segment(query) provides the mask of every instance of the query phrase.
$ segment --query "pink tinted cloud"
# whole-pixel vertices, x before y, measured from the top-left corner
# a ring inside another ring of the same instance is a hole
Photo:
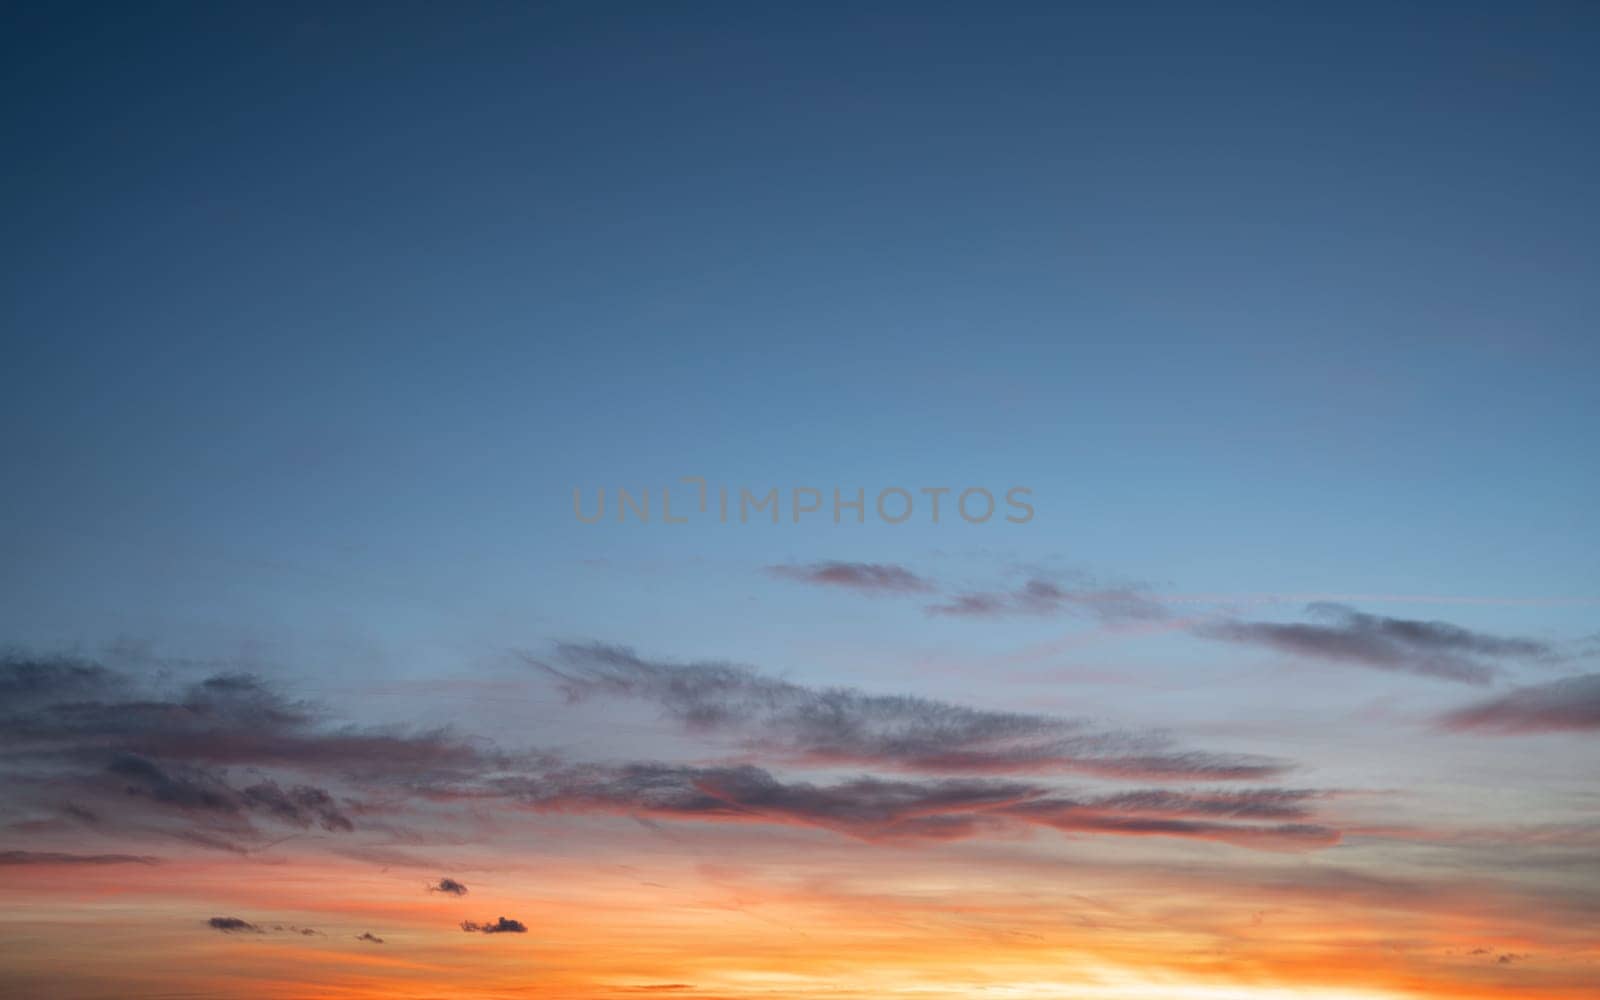
[[[1476,703],[1448,714],[1441,721],[1450,729],[1490,731],[1510,734],[1567,731],[1600,731],[1600,674],[1588,674],[1563,679],[1545,684],[1520,688]]]

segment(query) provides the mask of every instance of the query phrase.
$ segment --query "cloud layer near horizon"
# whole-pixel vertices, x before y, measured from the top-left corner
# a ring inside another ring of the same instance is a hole
[[[14,657],[0,665],[0,775],[13,790],[0,825],[23,849],[0,852],[15,877],[41,886],[109,879],[165,886],[203,867],[240,864],[227,854],[199,863],[183,846],[251,853],[291,835],[305,838],[264,861],[347,859],[359,878],[393,882],[394,922],[379,926],[367,910],[312,921],[323,933],[288,923],[299,915],[243,888],[183,918],[216,949],[363,949],[368,961],[448,940],[467,952],[514,950],[535,933],[547,949],[570,899],[543,868],[501,868],[545,834],[544,861],[571,856],[662,892],[694,885],[703,894],[732,866],[704,858],[781,859],[787,871],[798,849],[839,862],[832,872],[898,872],[921,900],[924,859],[1029,866],[1043,879],[1066,870],[1156,900],[1178,891],[1239,907],[1294,906],[1398,924],[1475,906],[1484,920],[1556,926],[1593,915],[1592,898],[1540,888],[1543,874],[1565,877],[1587,862],[1595,831],[1580,823],[1482,831],[1356,821],[1372,804],[1345,790],[1280,784],[1291,762],[1185,747],[1158,733],[1116,730],[1083,719],[793,682],[736,663],[658,661],[624,648],[592,643],[555,647],[516,683],[557,689],[613,719],[618,698],[655,709],[704,752],[686,759],[678,736],[668,743],[677,759],[584,759],[573,752],[499,746],[474,734],[435,727],[353,725],[261,677],[230,672],[186,681],[139,677],[80,660]],[[1516,733],[1593,727],[1583,711],[1594,677],[1525,689],[1461,710],[1458,728]],[[1511,851],[1531,876],[1407,879],[1366,862],[1385,846],[1458,852],[1461,864]],[[640,872],[660,857],[616,865],[616,843],[692,849],[692,870]],[[439,872],[497,872],[469,910],[465,884]],[[409,871],[386,877],[374,867],[428,864],[427,881]],[[160,840],[171,863],[157,869],[141,845]],[[1184,926],[1211,934],[1209,905]],[[834,899],[843,915],[860,906],[845,891]],[[812,891],[788,880],[772,896]],[[1253,918],[1247,909],[1227,918],[1243,927]]]
[[[649,699],[693,734],[740,739],[740,763],[695,765],[575,760],[550,751],[506,750],[440,729],[359,728],[327,719],[313,704],[288,699],[259,678],[230,673],[160,691],[97,665],[65,660],[12,658],[0,665],[0,746],[8,752],[2,770],[23,793],[12,805],[40,823],[83,836],[174,838],[214,850],[248,851],[288,832],[313,830],[360,843],[365,815],[382,815],[381,828],[393,832],[431,803],[473,801],[482,807],[707,822],[811,827],[869,841],[962,839],[1034,826],[1081,834],[1181,837],[1279,850],[1336,843],[1336,831],[1307,821],[1318,792],[1277,787],[1195,794],[1143,786],[1151,781],[1243,781],[1278,775],[1285,762],[1173,748],[1161,736],[1104,731],[1053,716],[985,710],[915,697],[808,688],[728,665],[654,663],[617,647],[592,644],[559,647],[554,664],[540,664],[572,697],[623,696]],[[1087,796],[1040,781],[998,778],[1056,772],[1128,780],[1141,786]],[[787,775],[747,762],[752,756],[777,766],[860,769],[858,777],[820,781]],[[465,885],[441,878],[432,891],[462,896]],[[135,855],[86,855],[108,863]],[[913,772],[918,777],[883,777],[876,771]]]

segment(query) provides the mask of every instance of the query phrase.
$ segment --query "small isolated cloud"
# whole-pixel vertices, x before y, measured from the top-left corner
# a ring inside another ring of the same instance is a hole
[[[237,917],[225,916],[211,917],[207,923],[213,929],[226,933],[250,933],[259,934],[264,932],[259,926]]]
[[[466,895],[469,890],[464,884],[448,877],[439,878],[438,882],[429,886],[429,891],[461,896]]]
[[[471,933],[498,934],[503,933],[513,933],[520,934],[528,932],[526,925],[519,921],[501,916],[493,923],[482,923],[471,921],[463,921],[460,925],[463,931]]]
[[[1158,620],[1168,616],[1165,608],[1135,587],[1066,586],[1035,577],[1013,591],[995,592],[969,592],[943,603],[929,605],[927,612],[937,616],[972,618],[1049,617],[1064,615],[1075,615],[1092,618],[1107,624]]]
[[[1600,730],[1600,674],[1587,674],[1514,690],[1506,694],[1491,698],[1446,715],[1442,721],[1447,727],[1460,730],[1478,730],[1518,733]]]
[[[385,941],[380,937],[376,936],[370,932],[365,932],[354,937],[357,940],[382,945]]]
[[[1400,619],[1362,613],[1343,605],[1321,602],[1308,605],[1306,612],[1327,624],[1300,623],[1228,622],[1200,627],[1195,631],[1204,637],[1267,647],[1285,653],[1472,684],[1486,684],[1499,673],[1499,661],[1550,660],[1557,656],[1551,645],[1531,639],[1498,636],[1472,631],[1446,622]]]
[[[932,583],[902,566],[890,564],[828,561],[801,565],[776,565],[767,567],[767,571],[775,576],[812,585],[840,587],[868,593],[910,593],[929,592],[935,589]]]

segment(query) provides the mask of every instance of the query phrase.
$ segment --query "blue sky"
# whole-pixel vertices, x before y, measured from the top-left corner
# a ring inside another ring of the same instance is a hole
[[[6,112],[17,156],[8,183],[6,458],[16,475],[3,532],[7,628],[37,641],[140,632],[139,619],[297,622],[327,614],[330,595],[400,628],[417,626],[408,598],[508,615],[507,632],[560,630],[563,616],[598,625],[595,601],[649,615],[649,602],[581,568],[594,558],[674,564],[714,601],[735,601],[752,567],[819,556],[913,562],[933,549],[994,550],[1192,591],[1369,591],[1525,597],[1595,595],[1595,200],[1594,64],[1583,59],[1582,6],[1365,7],[1265,19],[1260,8],[978,12],[958,6],[756,11],[711,5],[691,13],[560,5],[483,7],[471,18],[413,4],[379,11],[177,6],[139,13],[25,12],[5,62],[26,100]],[[1027,526],[574,529],[570,489],[658,486],[692,473],[735,486],[1031,486],[1040,514]]]

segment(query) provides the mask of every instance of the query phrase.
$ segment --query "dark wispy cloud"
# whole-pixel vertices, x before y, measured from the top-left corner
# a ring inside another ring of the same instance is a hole
[[[361,728],[328,721],[313,704],[284,697],[256,676],[224,673],[184,685],[142,680],[96,665],[72,659],[10,655],[0,659],[0,777],[9,786],[8,804],[13,810],[55,813],[61,823],[74,823],[106,833],[153,832],[215,849],[239,852],[270,841],[276,827],[347,835],[355,830],[359,810],[329,786],[352,785],[388,794],[444,795],[492,770],[522,766],[528,759],[499,753],[487,743],[460,739],[447,731]],[[238,780],[232,769],[243,769],[249,780]]]
[[[508,933],[522,934],[527,932],[527,926],[520,921],[502,916],[493,922],[482,923],[471,921],[463,921],[460,925],[462,930],[471,933],[495,934]]]
[[[828,561],[801,565],[776,565],[767,567],[767,571],[774,576],[809,584],[844,588],[870,593],[898,594],[928,592],[936,589],[932,583],[902,566],[890,564]]]
[[[617,811],[658,817],[784,823],[822,827],[872,840],[913,835],[920,829],[916,821],[939,816],[948,817],[1025,800],[1041,793],[1035,787],[1019,783],[978,780],[903,781],[866,778],[829,785],[783,781],[755,766],[706,768],[672,765],[638,764],[621,766],[582,766],[516,788],[519,799],[537,808],[559,811]]]
[[[10,711],[19,711],[40,705],[94,698],[123,685],[121,677],[100,665],[66,657],[36,659],[11,652],[0,660],[0,707]]]
[[[384,944],[384,939],[375,935],[370,932],[365,932],[355,936],[355,940],[376,944]]]
[[[482,745],[456,738],[446,730],[412,731],[341,726],[329,723],[311,703],[284,698],[261,679],[247,674],[220,674],[174,690],[147,690],[121,674],[69,660],[12,657],[0,661],[0,748],[24,753],[68,746],[79,752],[129,753],[150,759],[210,764],[272,765],[344,774],[366,780],[423,785],[445,781],[506,761]]]
[[[150,856],[126,854],[78,854],[48,851],[41,852],[18,850],[0,851],[0,866],[53,865],[103,865],[136,864],[151,865],[160,863],[160,859]]]
[[[468,887],[460,882],[451,878],[445,877],[439,879],[436,883],[429,886],[429,891],[461,896],[468,893]]]
[[[1522,688],[1474,704],[1446,715],[1442,721],[1450,728],[1515,733],[1600,730],[1600,674],[1588,674]]]
[[[828,784],[783,780],[756,766],[707,767],[655,764],[585,765],[531,779],[506,779],[504,790],[529,807],[543,811],[584,813],[613,812],[639,817],[815,827],[873,842],[965,839],[1024,825],[1043,826],[1070,833],[1191,838],[1273,849],[1298,849],[1336,844],[1340,835],[1331,828],[1296,821],[1310,817],[1309,802],[1322,794],[1311,790],[1265,789],[1204,794],[1149,790],[1075,798],[1038,783],[989,779],[900,780],[861,778]]]
[[[163,767],[135,754],[120,753],[115,755],[107,768],[108,772],[123,781],[123,791],[129,795],[147,797],[155,801],[182,809],[234,814],[257,811],[283,823],[304,829],[315,825],[329,832],[349,832],[355,827],[326,790],[306,785],[298,785],[285,789],[272,780],[260,781],[242,788],[234,788],[220,775],[203,769],[180,766]]]
[[[218,916],[210,918],[206,923],[209,927],[218,931],[231,934],[237,933],[254,934],[283,933],[292,934],[304,937],[325,936],[319,931],[313,928],[290,925],[275,924],[267,927],[234,916]]]
[[[269,779],[244,787],[240,792],[240,800],[246,808],[265,812],[281,822],[306,828],[314,823],[322,829],[331,832],[351,832],[354,828],[352,821],[340,811],[333,798],[326,790],[306,785],[297,785],[285,790]]]
[[[571,699],[605,696],[638,698],[658,705],[665,714],[691,731],[730,733],[752,751],[807,763],[848,764],[926,772],[1013,773],[1067,771],[1146,780],[1259,780],[1284,771],[1283,763],[1257,757],[1176,750],[1160,735],[1116,733],[1092,728],[1084,722],[1037,714],[984,710],[914,696],[869,694],[851,688],[811,688],[762,675],[744,666],[712,662],[676,664],[644,660],[625,648],[600,644],[561,644],[551,660],[529,660],[556,678]]]
[[[263,929],[255,924],[237,917],[225,916],[217,916],[209,919],[207,923],[210,928],[226,933],[251,933],[258,934],[265,933]]]
[[[1549,644],[1530,639],[1501,637],[1469,630],[1446,622],[1399,619],[1363,613],[1343,605],[1322,602],[1309,605],[1306,610],[1321,623],[1224,622],[1202,626],[1194,631],[1205,637],[1267,647],[1284,653],[1466,683],[1486,684],[1498,674],[1503,661],[1552,660],[1558,656]]]
[[[1161,790],[1148,790],[1085,798],[1045,795],[1006,810],[1010,816],[1070,833],[1112,834],[1126,836],[1164,836],[1216,841],[1266,850],[1295,850],[1331,846],[1341,841],[1337,829],[1302,821],[1312,816],[1308,803],[1325,793],[1301,789],[1255,789],[1198,795]]]
[[[1254,789],[1238,791],[1219,791],[1196,794],[1154,789],[1133,791],[1108,795],[1083,804],[1091,808],[1172,816],[1192,816],[1246,819],[1302,819],[1311,814],[1308,803],[1327,794],[1313,789]]]
[[[1071,615],[1091,618],[1106,624],[1159,620],[1167,617],[1168,611],[1164,606],[1135,587],[1121,586],[1110,587],[1089,585],[1067,586],[1042,578],[1033,578],[1014,590],[964,593],[944,602],[929,605],[927,611],[934,615],[971,618],[1045,617]]]

